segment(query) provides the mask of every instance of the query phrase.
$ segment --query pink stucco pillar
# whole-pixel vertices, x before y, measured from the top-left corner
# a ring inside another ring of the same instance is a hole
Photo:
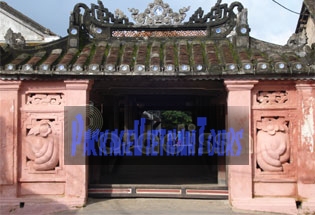
[[[252,173],[252,168],[251,139],[251,91],[254,86],[259,81],[251,80],[239,80],[241,81],[233,80],[226,80],[225,83],[228,93],[227,103],[228,107],[227,124],[227,129],[232,128],[235,130],[239,130],[244,129],[245,132],[241,141],[243,149],[247,148],[249,152],[244,159],[248,158],[248,162],[240,165],[235,165],[232,160],[229,161],[228,172],[229,199],[232,205],[239,200],[243,201],[247,199],[251,199],[253,194]]]
[[[315,211],[315,82],[308,82],[298,81],[296,84],[296,88],[298,93],[299,117],[300,138],[298,142],[298,180],[298,194],[301,199],[303,199],[302,208],[306,210],[310,209],[311,211]]]
[[[0,195],[1,203],[5,200],[9,200],[9,198],[16,197],[17,189],[17,151],[17,145],[18,137],[17,139],[18,127],[18,117],[19,105],[18,94],[21,83],[20,81],[0,81],[0,138],[0,191],[1,189]]]
[[[75,204],[82,203],[82,204],[86,203],[88,180],[88,167],[87,163],[80,165],[70,165],[66,166],[66,183],[65,194],[67,198],[71,201],[75,202]],[[66,106],[86,106],[89,102],[89,92],[93,83],[92,81],[86,80],[68,80],[64,81],[66,88]],[[84,158],[86,162],[88,158]]]

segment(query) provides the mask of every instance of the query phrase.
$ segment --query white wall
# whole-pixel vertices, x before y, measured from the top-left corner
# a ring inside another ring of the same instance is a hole
[[[315,24],[312,18],[310,16],[309,18],[306,25],[306,31],[308,39],[308,45],[312,46],[310,45],[314,43],[315,43]]]
[[[40,43],[49,42],[61,38],[58,36],[52,36],[39,31],[23,21],[18,19],[0,8],[0,43],[5,43],[5,41],[4,37],[6,34],[8,29],[11,28],[14,33],[16,33],[20,32],[25,39],[27,43]]]

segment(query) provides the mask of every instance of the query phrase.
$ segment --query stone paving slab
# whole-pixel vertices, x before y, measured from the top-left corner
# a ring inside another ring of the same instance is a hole
[[[118,215],[145,215],[149,214],[156,215],[201,215],[205,214],[209,215],[214,214],[218,215],[222,214],[227,215],[244,215],[248,214],[259,215],[277,215],[274,213],[270,213],[247,211],[243,211],[232,209],[229,205],[228,200],[208,200],[186,199],[172,199],[146,198],[110,199],[94,199],[90,198],[86,207],[78,209],[59,212],[53,215],[99,215],[103,214]]]

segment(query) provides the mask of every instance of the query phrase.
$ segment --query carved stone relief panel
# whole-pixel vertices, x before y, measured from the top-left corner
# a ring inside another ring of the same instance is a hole
[[[28,93],[26,96],[26,104],[29,105],[62,105],[64,102],[64,95],[61,93]]]
[[[262,117],[261,121],[257,121],[257,161],[258,167],[261,171],[270,172],[279,172],[283,171],[283,165],[290,163],[290,150],[289,133],[288,135],[289,129],[289,122],[283,118],[273,117]]]
[[[26,181],[39,180],[51,180],[51,174],[62,174],[63,160],[63,113],[63,107],[65,103],[65,98],[64,93],[58,91],[60,90],[54,90],[54,92],[50,89],[46,91],[45,90],[39,91],[25,88],[28,89],[22,93],[21,108],[21,153],[21,163],[22,167],[21,176],[21,181],[26,180]]]
[[[253,164],[255,169],[254,174],[254,181],[259,182],[267,182],[271,181],[282,182],[296,182],[297,176],[297,153],[299,129],[298,128],[297,105],[297,92],[294,82],[290,81],[262,81],[254,87],[252,93],[253,126],[254,154]]]
[[[255,87],[253,91],[253,109],[295,109],[297,104],[297,96],[295,87],[290,83],[292,82],[286,82],[279,84],[275,85],[271,85],[271,83],[267,82],[256,86]]]
[[[59,160],[59,145],[58,138],[55,138],[52,132],[52,127],[55,120],[39,120],[31,127],[27,128],[27,133],[25,139],[25,149],[27,162],[27,166],[37,171],[43,171],[54,170],[58,166]]]
[[[257,104],[262,105],[274,105],[279,104],[279,105],[287,103],[289,98],[288,97],[288,92],[286,91],[258,91],[257,94],[256,100]]]
[[[64,121],[63,113],[46,113],[26,112],[22,111],[21,118],[21,123],[22,127],[21,134],[21,163],[22,167],[21,176],[21,181],[26,180],[26,181],[39,180],[56,180],[56,178],[52,178],[50,174],[55,174],[60,176],[63,175],[63,146],[64,148],[63,139],[63,119]]]
[[[296,114],[292,111],[254,111],[254,129],[255,157],[254,161],[255,171],[255,179],[259,181],[270,180],[287,180],[296,181],[296,169],[297,131],[297,127]]]

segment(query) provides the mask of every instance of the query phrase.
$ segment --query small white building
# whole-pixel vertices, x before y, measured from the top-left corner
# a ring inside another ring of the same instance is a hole
[[[312,0],[304,0],[300,14],[300,15],[295,33],[299,33],[305,30],[307,39],[307,45],[309,45],[311,47],[315,42],[315,2]]]
[[[45,43],[60,39],[60,36],[57,35],[28,17],[24,15],[20,12],[8,5],[6,2],[0,1],[0,44],[6,44],[5,36],[11,29],[11,33],[15,33],[16,34],[20,33],[23,37],[28,45],[41,43]]]

